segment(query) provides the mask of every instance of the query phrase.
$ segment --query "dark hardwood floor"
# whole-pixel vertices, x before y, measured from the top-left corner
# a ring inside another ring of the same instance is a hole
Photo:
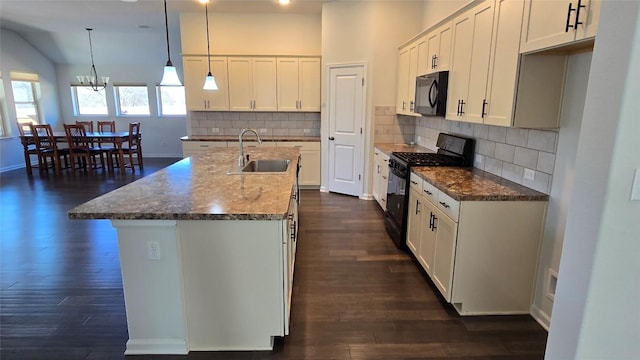
[[[124,356],[127,328],[115,231],[107,220],[71,221],[65,216],[68,209],[161,168],[177,159],[145,159],[144,174],[77,176],[36,176],[29,181],[23,169],[0,174],[1,246],[0,283],[0,359],[141,359],[475,359],[543,359],[547,334],[530,316],[461,317],[435,294],[436,290],[406,253],[397,250],[384,231],[382,213],[374,201],[362,201],[352,197],[309,191],[302,191],[300,214],[300,228],[293,297],[290,336],[278,340],[272,352],[229,352],[219,353],[193,352],[188,356]]]

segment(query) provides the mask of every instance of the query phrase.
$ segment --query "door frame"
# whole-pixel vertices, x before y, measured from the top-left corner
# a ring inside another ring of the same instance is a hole
[[[359,198],[368,200],[372,199],[372,195],[365,192],[370,186],[370,176],[365,175],[370,171],[371,165],[364,161],[369,158],[371,136],[370,115],[369,107],[370,109],[371,88],[369,85],[370,78],[368,63],[364,61],[359,62],[337,63],[323,64],[324,74],[322,84],[322,92],[324,101],[321,106],[321,153],[326,155],[321,157],[321,181],[320,192],[329,192],[329,143],[328,139],[329,135],[329,117],[331,105],[327,99],[330,99],[330,85],[331,70],[340,68],[361,67],[363,70],[363,76],[365,80],[364,90],[363,88],[364,98],[362,111],[363,117],[362,122],[363,134],[360,161],[361,166],[360,173],[362,177]]]

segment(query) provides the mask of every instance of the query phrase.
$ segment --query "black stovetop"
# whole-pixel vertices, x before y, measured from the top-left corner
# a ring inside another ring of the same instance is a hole
[[[393,152],[393,156],[404,162],[408,166],[462,166],[464,161],[461,157],[458,157],[449,155],[433,153],[398,152]]]

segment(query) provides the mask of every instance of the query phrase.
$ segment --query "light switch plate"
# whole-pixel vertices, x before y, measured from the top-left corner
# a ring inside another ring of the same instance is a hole
[[[527,180],[534,181],[535,175],[535,171],[530,169],[526,169],[525,167],[524,172],[524,179]]]
[[[476,153],[474,161],[476,165],[482,165],[484,161],[484,156]]]
[[[211,128],[211,132],[214,133],[219,133],[220,129],[219,131],[219,128],[213,127],[215,128]]]
[[[635,172],[634,178],[631,191],[631,198],[629,198],[633,201],[640,201],[640,168],[637,168]]]
[[[265,128],[260,128],[259,131],[261,133],[266,133],[267,131],[267,129]]]
[[[303,129],[304,134],[305,133],[309,133],[310,131],[310,129]]]

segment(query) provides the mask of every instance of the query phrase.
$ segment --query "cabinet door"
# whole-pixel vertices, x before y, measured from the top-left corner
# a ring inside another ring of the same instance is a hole
[[[407,87],[409,76],[410,59],[409,48],[405,48],[400,50],[399,54],[398,65],[397,85],[396,106],[396,113],[403,114],[407,112],[409,104],[405,101],[408,96],[408,87]]]
[[[299,97],[299,62],[298,58],[277,58],[277,93],[278,111],[298,111]]]
[[[453,21],[452,57],[451,62],[449,77],[446,119],[459,121],[463,118],[459,111],[461,101],[467,102],[468,87],[471,61],[471,55],[473,47],[473,13],[470,11],[460,16],[456,17]]]
[[[186,108],[190,111],[203,111],[207,110],[207,105],[204,92],[202,88],[207,71],[206,61],[206,57],[199,57],[185,56],[183,59],[183,67],[185,91]]]
[[[423,36],[425,37],[420,38],[416,43],[418,57],[417,60],[417,69],[416,76],[424,75],[431,71],[431,62],[429,57],[429,52],[427,40],[427,36]]]
[[[253,97],[253,110],[258,111],[277,111],[277,89],[276,85],[277,81],[276,76],[276,58],[256,58],[252,60],[252,75],[253,87],[252,91]]]
[[[319,58],[299,58],[299,110],[310,112],[319,112],[321,103],[320,89],[321,71],[321,64]]]
[[[600,5],[600,0],[569,0],[563,1],[527,0],[525,7],[524,20],[522,26],[522,37],[521,52],[525,53],[557,46],[569,43],[575,40],[579,40],[595,36],[597,28]],[[576,22],[583,22],[576,27]],[[579,5],[585,7],[578,10]]]
[[[419,256],[420,246],[421,211],[423,199],[419,192],[412,188],[410,188],[409,195],[409,205],[408,210],[407,237],[406,241],[409,248],[417,258]]]
[[[229,107],[231,111],[251,111],[253,107],[252,80],[252,59],[250,58],[228,57],[228,64],[229,96]]]
[[[463,121],[477,123],[483,123],[483,103],[486,94],[488,73],[490,56],[492,46],[491,41],[494,13],[494,0],[488,0],[481,3],[472,9],[473,25],[473,32],[471,58],[468,82],[468,92],[467,99],[462,109],[464,113],[463,117]]]
[[[486,99],[484,123],[492,125],[511,126],[513,117],[514,105],[517,88],[520,55],[519,53],[521,22],[524,6],[524,0],[496,0],[493,31],[492,50],[488,79]]]
[[[423,202],[424,205],[422,210],[421,217],[420,248],[419,248],[418,259],[429,276],[433,276],[433,266],[434,254],[437,231],[434,223],[437,212],[436,206],[426,199]]]
[[[455,222],[438,210],[435,221],[436,233],[433,266],[431,278],[436,286],[447,301],[448,303],[451,299],[451,290],[453,278],[454,261],[457,239],[457,223]]]
[[[380,195],[380,200],[382,203],[382,207],[386,212],[387,194],[388,184],[389,168],[388,164],[389,158],[386,154],[381,154],[380,161],[380,176],[381,178],[379,184],[379,189],[378,191]]]
[[[301,156],[302,166],[300,170],[299,180],[300,186],[320,186],[320,171],[321,165],[320,150],[313,150],[309,151],[305,150],[300,151]]]
[[[381,175],[380,156],[380,151],[375,148],[373,157],[374,161],[373,163],[374,165],[373,171],[372,186],[372,194],[374,198],[380,206],[382,206],[381,197],[379,192],[380,188]]]
[[[409,75],[407,85],[407,92],[405,101],[409,104],[408,113],[410,114],[414,113],[415,107],[415,99],[414,101],[415,94],[416,82],[416,78],[418,74],[418,51],[419,51],[417,43],[414,43],[409,50]]]
[[[227,62],[227,57],[211,57],[210,64],[212,74],[215,79],[219,90],[201,90],[205,93],[205,97],[208,105],[207,110],[216,111],[229,111],[228,75]],[[204,82],[204,76],[199,80],[203,83],[198,87],[201,89]],[[208,68],[204,74],[208,74]]]
[[[448,70],[450,65],[452,33],[452,27],[450,22],[437,29],[427,35],[428,49],[428,73]]]

